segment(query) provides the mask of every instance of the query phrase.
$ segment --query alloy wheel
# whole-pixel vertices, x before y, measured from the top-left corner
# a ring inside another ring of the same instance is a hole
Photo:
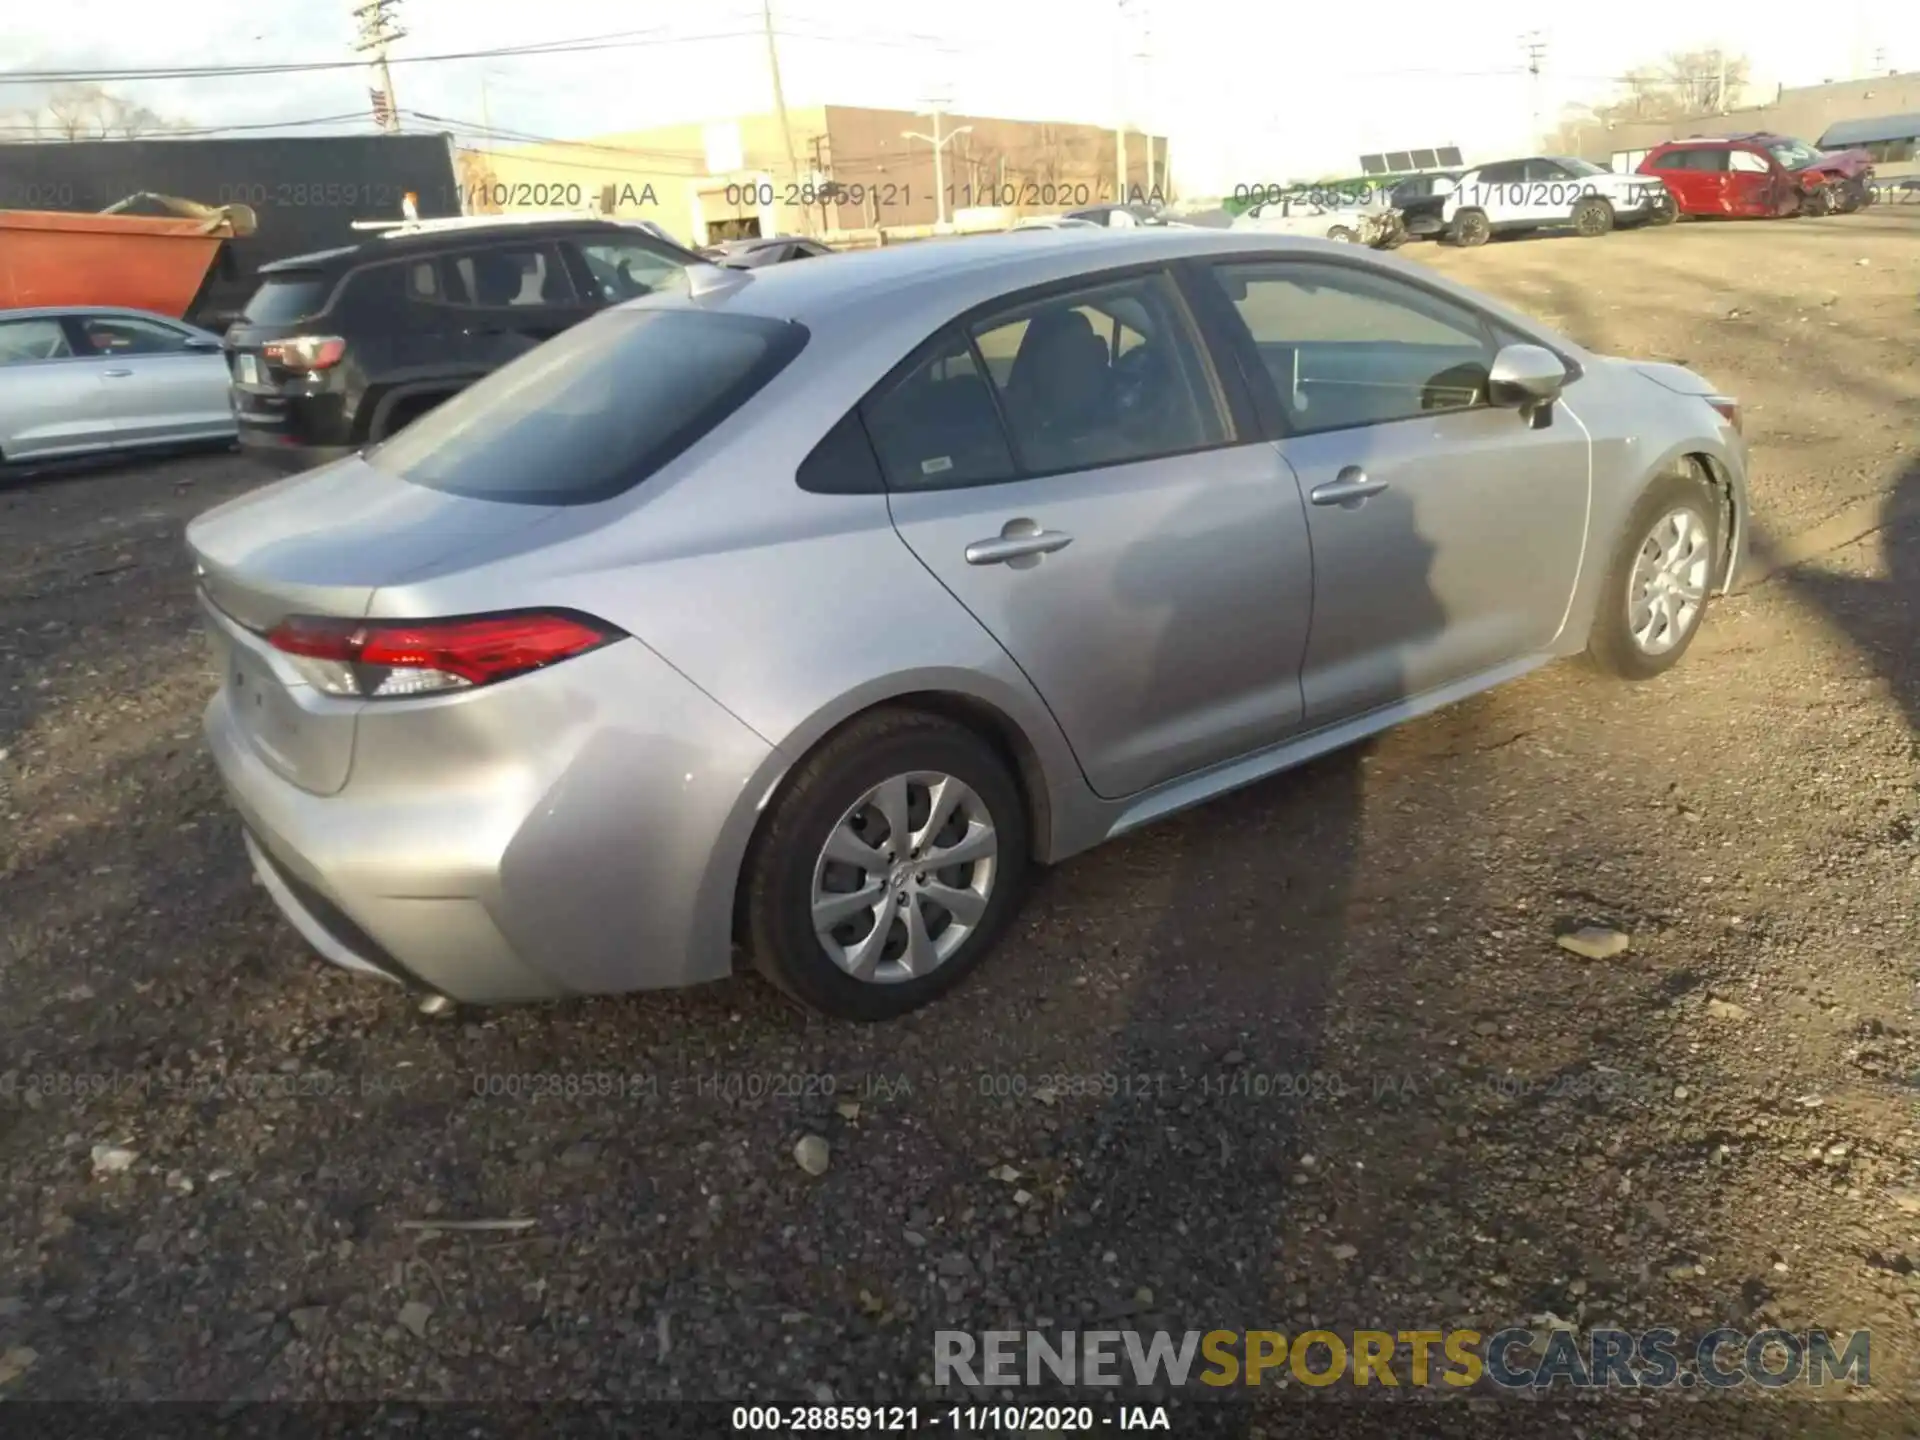
[[[937,771],[917,771],[892,777],[871,788],[848,808],[832,829],[814,865],[811,904],[813,929],[828,956],[846,973],[862,981],[889,984],[922,978],[953,957],[984,917],[996,878],[999,840],[993,819],[979,795],[957,778]]]
[[[1628,586],[1628,628],[1638,649],[1650,656],[1663,655],[1683,642],[1694,626],[1706,601],[1711,557],[1709,526],[1697,512],[1685,507],[1672,509],[1651,528],[1640,547]]]

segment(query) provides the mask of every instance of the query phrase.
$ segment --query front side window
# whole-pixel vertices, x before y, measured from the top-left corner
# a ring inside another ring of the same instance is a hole
[[[683,264],[647,246],[623,240],[575,241],[575,247],[599,299],[609,303],[618,303],[662,290],[685,289],[686,277]]]
[[[493,372],[366,453],[371,466],[424,487],[477,499],[548,505],[591,503],[625,492],[721,423],[788,364],[806,343],[806,330],[793,322],[669,309],[616,309],[603,312]]]
[[[1734,150],[1730,152],[1719,152],[1727,157],[1728,166],[1734,173],[1770,173],[1771,168],[1764,156],[1751,150]]]
[[[38,361],[70,358],[73,354],[65,329],[57,318],[48,317],[0,321],[0,366],[23,364]]]
[[[82,353],[103,356],[174,354],[186,351],[187,334],[177,329],[134,317],[81,316],[77,320],[82,338]]]
[[[1494,343],[1483,321],[1471,310],[1394,279],[1346,267],[1307,262],[1254,262],[1217,264],[1211,270],[1250,333],[1290,433],[1301,434],[1389,422],[1485,404]]]
[[[1172,277],[1157,272],[1037,300],[974,323],[970,332],[1005,414],[1017,460],[1029,473],[1046,473],[1144,460],[1225,443],[1230,431],[1212,374]]]
[[[1798,170],[1817,161],[1820,157],[1820,152],[1800,141],[1788,139],[1769,144],[1767,148],[1782,167],[1789,170]]]

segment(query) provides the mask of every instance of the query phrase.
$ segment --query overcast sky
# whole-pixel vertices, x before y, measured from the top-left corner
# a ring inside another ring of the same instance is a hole
[[[1887,68],[1920,69],[1920,3],[1842,0],[1818,6],[1704,0],[1618,0],[1561,8],[1529,0],[1485,0],[1475,5],[1203,0],[773,0],[787,102],[919,108],[937,97],[959,112],[1111,124],[1123,106],[1129,122],[1170,136],[1173,168],[1187,194],[1355,166],[1359,152],[1453,143],[1478,156],[1527,147],[1535,91],[1523,69],[1522,33],[1540,29],[1547,44],[1537,99],[1549,124],[1566,102],[1607,99],[1611,78],[1674,50],[1720,46],[1747,56],[1761,85],[1811,83]],[[630,43],[585,53],[395,66],[395,91],[403,108],[540,136],[584,138],[772,108],[766,49],[756,0],[664,5],[641,0],[545,0],[541,5],[402,0],[396,58],[623,34]],[[255,0],[80,0],[80,8],[15,2],[3,23],[6,71],[353,60],[353,0],[264,7]],[[297,75],[112,84],[115,91],[196,126],[263,124],[366,111],[367,74],[357,68]],[[0,83],[0,114],[39,103],[45,87]]]

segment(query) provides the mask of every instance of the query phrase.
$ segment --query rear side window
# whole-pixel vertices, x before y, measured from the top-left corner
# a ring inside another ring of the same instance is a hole
[[[864,419],[889,487],[906,490],[995,482],[1013,477],[1014,465],[996,409],[989,380],[976,368],[971,347],[960,334],[947,331],[930,344],[896,381],[863,405]]]
[[[373,467],[427,488],[477,499],[543,505],[585,504],[610,498],[633,487],[727,418],[794,358],[806,343],[807,331],[794,322],[668,309],[606,310],[480,380],[366,454]]]
[[[333,287],[331,279],[321,272],[291,272],[266,278],[250,300],[244,312],[244,320],[251,325],[278,325],[295,323],[318,314],[324,308]]]
[[[0,365],[23,364],[33,361],[70,358],[73,354],[65,329],[58,319],[46,317],[0,322]]]

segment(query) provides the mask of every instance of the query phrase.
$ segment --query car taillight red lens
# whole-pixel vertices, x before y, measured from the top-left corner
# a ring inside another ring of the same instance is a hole
[[[307,371],[324,370],[337,365],[345,355],[346,342],[342,337],[313,335],[289,338],[267,343],[262,352],[269,361],[288,369]]]
[[[484,686],[588,652],[621,637],[623,632],[588,617],[562,612],[517,612],[447,620],[387,621],[316,617],[289,617],[267,635],[268,644],[290,657],[314,686],[328,694],[366,698],[398,698]]]

